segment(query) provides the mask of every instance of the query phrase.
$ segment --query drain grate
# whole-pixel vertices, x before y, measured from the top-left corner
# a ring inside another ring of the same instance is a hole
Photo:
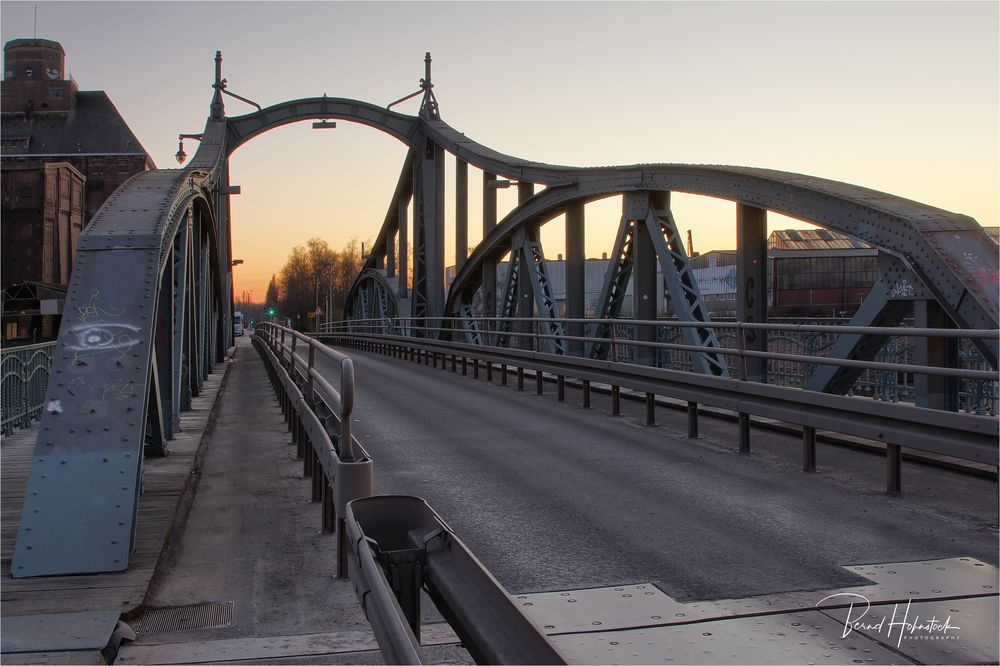
[[[155,634],[196,629],[204,629],[228,627],[232,625],[234,601],[225,602],[210,602],[185,606],[153,608],[146,608],[135,627],[136,634]]]

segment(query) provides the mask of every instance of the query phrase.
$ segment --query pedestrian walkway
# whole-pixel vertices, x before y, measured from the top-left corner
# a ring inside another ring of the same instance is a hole
[[[121,648],[116,664],[194,663],[261,660],[269,664],[300,660],[304,663],[381,663],[381,655],[350,581],[336,578],[336,536],[321,531],[321,505],[311,501],[311,492],[261,361],[247,337],[240,339],[237,357],[220,404],[212,440],[206,448],[190,506],[168,546],[142,616],[136,624],[138,637]],[[428,619],[423,638],[426,644],[458,643],[448,627]],[[428,650],[434,662],[469,663],[468,653],[452,645]]]

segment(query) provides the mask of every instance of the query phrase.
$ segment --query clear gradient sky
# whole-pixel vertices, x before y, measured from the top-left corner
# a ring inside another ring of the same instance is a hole
[[[37,3],[37,36],[62,42],[70,71],[82,89],[105,89],[160,168],[174,168],[178,132],[201,132],[209,109],[215,50],[221,50],[230,90],[264,105],[325,94],[385,104],[416,90],[425,50],[433,53],[435,91],[445,122],[499,152],[543,162],[584,166],[661,162],[745,165],[787,170],[855,183],[975,217],[984,227],[1000,225],[1000,2],[550,2],[384,2],[26,2],[0,1],[2,40],[32,36],[34,10]],[[406,151],[399,142],[374,130],[341,122],[334,131],[315,131],[306,123],[269,132],[236,151],[231,162],[232,182],[243,187],[233,206],[234,255],[246,262],[236,269],[236,295],[248,289],[261,301],[269,278],[279,269],[292,246],[320,236],[337,249],[353,238],[370,242],[378,232]],[[673,201],[679,227],[693,230],[696,250],[725,249],[735,246],[735,207],[730,203],[676,195]],[[610,251],[619,214],[614,201],[588,207],[588,256]],[[478,172],[470,169],[470,242],[479,241]],[[542,237],[549,257],[561,251],[559,224],[550,224]],[[771,229],[806,225],[772,215]],[[230,115],[246,114],[252,108],[227,98]],[[501,216],[514,203],[514,192],[503,192]],[[416,100],[395,109],[415,114]]]

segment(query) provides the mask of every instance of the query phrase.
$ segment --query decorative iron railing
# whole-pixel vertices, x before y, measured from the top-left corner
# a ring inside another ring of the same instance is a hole
[[[0,411],[2,422],[0,429],[3,435],[7,435],[17,429],[27,427],[40,418],[50,375],[55,345],[55,341],[30,345],[5,348],[0,351]]]

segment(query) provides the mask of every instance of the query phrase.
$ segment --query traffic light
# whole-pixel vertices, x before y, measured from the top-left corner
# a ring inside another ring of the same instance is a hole
[[[272,308],[271,307],[268,311],[269,316],[274,316],[275,314],[275,310]]]

